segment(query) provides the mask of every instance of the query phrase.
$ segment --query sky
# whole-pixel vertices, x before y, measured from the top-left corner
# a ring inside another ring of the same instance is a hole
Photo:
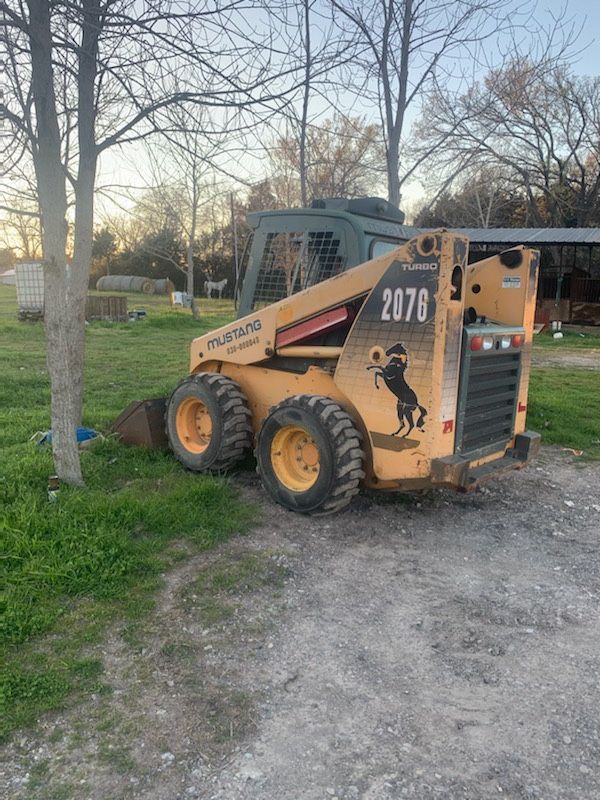
[[[600,0],[569,0],[566,4],[566,17],[572,19],[575,28],[582,27],[576,43],[577,52],[574,57],[573,64],[574,71],[581,75],[599,74],[598,46],[600,39]],[[145,159],[133,153],[129,147],[124,153],[114,149],[103,155],[100,166],[100,183],[108,184],[115,183],[136,186],[144,183],[144,175],[140,173],[139,165],[144,163]],[[258,181],[265,177],[265,158],[247,157],[230,168],[232,172],[242,175],[249,181]],[[551,15],[558,16],[565,7],[565,0],[538,0],[535,14],[538,21],[549,21]],[[424,189],[417,180],[404,187],[403,206],[408,210],[413,209],[424,200]],[[119,208],[99,197],[98,207],[101,212],[117,212]],[[313,114],[319,115],[319,101],[313,101]],[[121,197],[119,203],[128,208],[132,203]],[[238,193],[241,201],[246,190],[240,185]],[[359,113],[361,109],[355,105],[351,113]],[[409,124],[415,117],[415,111],[409,115]],[[385,185],[380,189],[385,195]]]
[[[600,66],[598,54],[598,48],[600,44],[600,0],[569,0],[566,4],[568,16],[572,16],[576,21],[584,26],[579,41],[584,50],[577,57],[573,64],[574,71],[581,75],[594,75],[600,72]],[[542,0],[539,5],[541,10],[557,14],[565,4],[564,0]]]

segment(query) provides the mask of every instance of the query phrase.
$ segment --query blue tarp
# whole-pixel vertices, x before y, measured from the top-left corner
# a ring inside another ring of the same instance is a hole
[[[78,443],[81,443],[97,437],[99,433],[90,428],[82,427],[78,427],[76,430],[76,438]],[[44,433],[38,442],[38,445],[50,444],[52,441],[52,431],[50,430]]]

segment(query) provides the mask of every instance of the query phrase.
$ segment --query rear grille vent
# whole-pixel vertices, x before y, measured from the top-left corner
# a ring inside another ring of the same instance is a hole
[[[495,445],[504,445],[511,439],[513,432],[515,410],[518,394],[521,352],[500,353],[493,351],[488,353],[468,354],[463,363],[459,396],[456,448],[456,452],[469,452]]]

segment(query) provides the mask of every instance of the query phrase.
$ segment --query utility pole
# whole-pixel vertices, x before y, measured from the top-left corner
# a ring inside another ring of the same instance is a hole
[[[239,264],[238,255],[237,232],[237,227],[234,206],[234,195],[231,191],[230,196],[231,224],[232,224],[233,244],[234,273],[235,277],[234,300],[235,305],[237,308],[239,288]]]

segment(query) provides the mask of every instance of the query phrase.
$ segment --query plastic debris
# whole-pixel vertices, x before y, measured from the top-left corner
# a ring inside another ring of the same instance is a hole
[[[93,429],[85,427],[78,427],[76,430],[76,440],[80,445],[93,439],[94,439],[101,435]],[[49,430],[44,432],[38,431],[31,438],[31,440],[35,440],[38,446],[42,446],[47,444],[51,444],[52,440],[52,431]]]
[[[60,486],[59,479],[57,475],[51,475],[48,479],[48,487],[47,491],[48,497],[48,501],[52,503],[56,502],[58,497]]]
[[[135,309],[128,312],[129,321],[135,321],[139,320],[146,319],[147,313],[145,309]]]

